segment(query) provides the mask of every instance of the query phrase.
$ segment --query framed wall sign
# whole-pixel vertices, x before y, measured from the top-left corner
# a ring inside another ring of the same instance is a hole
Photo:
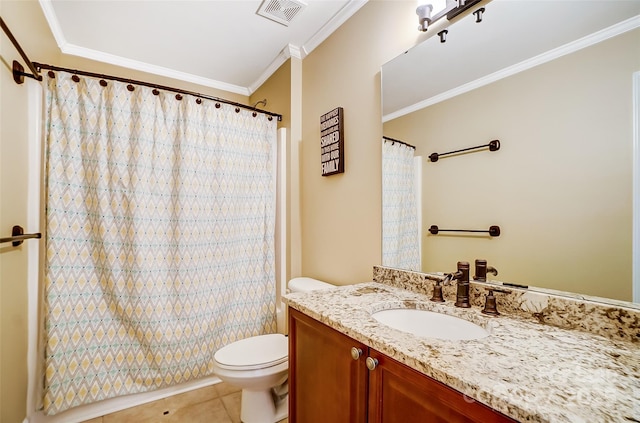
[[[344,115],[342,107],[338,107],[325,114],[320,117],[320,124],[321,135],[320,139],[322,176],[327,176],[344,172]]]

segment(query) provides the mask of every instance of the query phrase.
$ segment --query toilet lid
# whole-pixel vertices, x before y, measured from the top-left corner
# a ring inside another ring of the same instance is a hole
[[[311,292],[317,290],[321,290],[335,287],[334,285],[315,279],[307,277],[297,277],[292,279],[291,279],[287,285],[291,292]]]
[[[259,369],[274,366],[287,361],[288,357],[288,338],[281,334],[269,334],[251,337],[238,341],[232,343],[222,348],[215,353],[214,358],[217,363],[221,368],[241,370]]]

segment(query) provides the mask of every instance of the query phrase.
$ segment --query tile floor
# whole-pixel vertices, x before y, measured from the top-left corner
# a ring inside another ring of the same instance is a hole
[[[153,423],[157,422],[166,423],[241,423],[240,416],[240,409],[241,391],[224,383],[214,385],[155,401],[82,422],[85,423]],[[278,423],[289,423],[287,418]]]

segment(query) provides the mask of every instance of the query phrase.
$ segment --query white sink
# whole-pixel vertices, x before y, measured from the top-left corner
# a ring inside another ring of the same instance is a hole
[[[480,326],[463,319],[450,315],[418,309],[390,309],[376,312],[372,314],[372,318],[385,325],[404,332],[410,333],[419,337],[430,338],[434,338],[446,340],[470,340],[481,339],[489,336],[489,332]]]

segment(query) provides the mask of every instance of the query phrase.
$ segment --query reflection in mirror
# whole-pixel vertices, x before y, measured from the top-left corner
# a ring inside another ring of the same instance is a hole
[[[382,153],[382,173],[384,177],[382,183],[382,202],[383,206],[382,215],[383,266],[417,271],[421,270],[420,238],[419,229],[421,225],[419,220],[420,212],[421,162],[414,157],[415,146],[390,138],[383,138]]]
[[[485,259],[500,272],[498,280],[626,301],[632,301],[632,263],[634,123],[640,124],[639,112],[632,103],[639,96],[640,65],[640,1],[532,1],[496,0],[482,3],[486,10],[481,24],[476,24],[473,16],[466,16],[450,27],[446,44],[433,37],[382,67],[384,135],[415,145],[415,154],[422,163],[420,232],[421,270],[427,272],[451,272],[459,260]],[[484,151],[447,156],[432,164],[428,155],[486,143],[499,139],[502,147],[497,152]],[[479,229],[497,225],[502,229],[498,238],[482,234],[429,234],[428,227]]]

